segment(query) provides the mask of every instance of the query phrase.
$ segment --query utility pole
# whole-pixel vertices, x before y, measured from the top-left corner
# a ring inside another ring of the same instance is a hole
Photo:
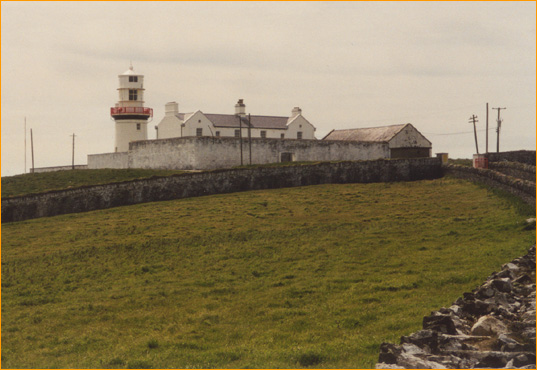
[[[500,118],[500,112],[502,109],[504,110],[507,108],[503,107],[505,108],[493,108],[491,109],[495,109],[498,111],[497,126],[496,133],[497,131],[497,152],[499,152],[499,139],[501,127],[502,120]]]
[[[242,133],[242,117],[239,115],[237,115],[237,116],[239,120],[239,127],[240,127],[239,131],[240,149],[240,161],[241,167],[243,164],[243,152]]]
[[[73,140],[72,141],[72,170],[76,169],[75,168],[74,160],[75,146],[75,136],[77,136],[73,133],[73,134],[69,136],[72,136]]]
[[[31,148],[32,166],[31,173],[34,173],[34,155],[33,138],[33,134],[32,129],[30,129],[31,143]]]
[[[249,163],[251,166],[252,162],[252,158],[251,141],[251,117],[249,113],[248,115],[248,129],[249,147]]]
[[[478,116],[472,115],[472,117],[470,117],[470,121],[469,122],[473,123],[474,132],[476,148],[476,154],[479,154],[478,144],[477,137],[476,126],[476,122],[478,122],[477,117]]]
[[[24,171],[25,175],[27,171],[27,136],[26,121],[26,117],[24,117]]]
[[[488,144],[489,126],[489,105],[490,104],[486,103],[486,153],[488,153]]]

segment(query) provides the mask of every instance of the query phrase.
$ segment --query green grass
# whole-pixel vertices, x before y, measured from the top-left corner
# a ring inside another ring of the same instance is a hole
[[[471,167],[473,166],[472,159],[453,159],[449,158],[448,161],[449,164],[461,165],[464,166]]]
[[[399,338],[420,329],[422,317],[443,306],[450,305],[457,297],[481,284],[488,275],[513,258],[522,255],[534,241],[534,231],[524,231],[524,219],[530,216],[528,208],[516,207],[510,199],[464,181],[448,178],[408,183],[327,185],[211,196],[141,205],[6,224],[2,228],[2,368],[366,368],[375,366],[381,341],[398,342]]]
[[[148,178],[154,176],[167,176],[179,173],[183,173],[184,171],[165,170],[125,169],[102,169],[98,170],[71,170],[41,173],[19,175],[1,178],[1,189],[2,197],[8,197],[43,192],[68,188],[117,182],[142,178]]]

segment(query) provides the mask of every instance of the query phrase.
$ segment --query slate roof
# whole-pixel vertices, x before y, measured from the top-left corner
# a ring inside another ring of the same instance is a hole
[[[404,128],[411,124],[407,123],[408,124],[402,124],[380,127],[361,128],[353,129],[333,130],[322,139],[324,140],[331,140],[354,141],[388,142]]]
[[[251,115],[250,117],[252,128],[281,129],[286,129],[287,127],[288,117],[266,116],[257,116]],[[212,122],[215,127],[220,127],[239,128],[239,121],[236,115],[224,114],[205,114],[206,117]],[[242,124],[244,128],[248,126],[248,116],[242,118]]]

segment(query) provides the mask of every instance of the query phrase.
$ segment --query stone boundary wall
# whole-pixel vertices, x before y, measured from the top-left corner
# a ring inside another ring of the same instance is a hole
[[[67,166],[61,166],[43,167],[30,169],[31,174],[32,173],[39,173],[52,172],[59,171],[72,170],[74,166],[70,165],[65,165]],[[86,165],[75,165],[74,168],[76,170],[82,169],[86,169],[89,167]]]
[[[525,202],[535,208],[536,196],[536,187],[535,182],[515,178],[490,169],[485,169],[449,164],[443,166],[444,173],[454,177],[484,184],[490,187],[504,190],[520,198]]]
[[[84,187],[2,199],[1,216],[2,223],[20,221],[35,218],[88,211],[135,204],[233,192],[335,183],[361,183],[407,181],[439,178],[443,176],[440,158],[420,158],[391,160],[326,162],[315,164],[229,169],[183,174]]]
[[[516,162],[499,161],[501,162],[493,162],[489,163],[489,169],[491,169],[516,178],[523,179],[528,181],[535,182],[536,178],[536,167],[531,165],[527,164]]]
[[[536,359],[536,324],[535,245],[525,255],[503,265],[501,271],[493,273],[484,284],[459,298],[448,308],[442,308],[423,318],[423,329],[408,336],[403,336],[399,345],[388,343],[381,343],[379,359],[376,368],[385,369],[399,369],[403,368],[422,369],[433,369],[452,368],[456,369],[477,368],[535,369]]]
[[[519,150],[517,151],[513,151],[494,153],[487,153],[486,156],[490,162],[497,162],[502,161],[517,162],[527,164],[534,166],[536,165],[536,150]]]
[[[233,167],[241,165],[241,139],[226,137],[182,137],[166,139],[139,141],[131,142],[128,154],[128,168],[136,168],[166,169],[179,170],[208,170]],[[311,161],[373,160],[390,158],[389,144],[385,142],[360,142],[309,140],[262,138],[243,139],[242,145],[243,164],[250,164],[250,143],[251,145],[251,164],[266,164],[282,162],[282,154],[286,153],[291,157],[290,162]]]
[[[118,152],[116,153],[110,153],[96,154],[88,155],[88,169],[102,169],[106,168],[119,169],[129,169],[129,159],[128,152]]]

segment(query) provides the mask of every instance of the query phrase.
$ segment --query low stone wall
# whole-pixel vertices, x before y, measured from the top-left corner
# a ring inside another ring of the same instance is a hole
[[[141,203],[176,199],[222,193],[227,193],[252,190],[302,186],[332,183],[359,183],[409,181],[438,178],[442,176],[441,160],[437,158],[333,162],[325,162],[316,164],[230,169],[184,174],[85,187],[3,199],[1,209],[2,223],[63,214],[82,212]]]
[[[518,151],[513,151],[494,153],[487,153],[486,156],[490,162],[497,162],[502,161],[517,162],[527,164],[534,166],[536,165],[536,150],[520,150]]]
[[[401,338],[400,345],[383,343],[380,348],[379,362],[375,368],[390,369],[408,368],[417,369],[432,369],[451,368],[455,369],[476,368],[516,368],[535,369],[536,361],[536,335],[535,246],[524,256],[516,259],[502,266],[502,270],[491,275],[485,283],[470,293],[466,293],[448,308],[443,308],[423,318],[423,330]]]
[[[509,176],[533,182],[535,182],[536,178],[536,167],[534,166],[517,162],[499,161],[501,162],[493,162],[489,163],[489,169],[497,171]]]
[[[535,207],[536,198],[535,197],[536,191],[535,182],[515,178],[490,169],[485,169],[449,164],[443,166],[444,173],[451,176],[483,184],[490,187],[504,190],[524,200],[526,203]]]
[[[32,173],[37,173],[54,172],[59,171],[72,170],[74,166],[70,165],[66,165],[68,166],[63,166],[43,167],[30,169],[31,174]],[[75,164],[74,169],[78,170],[81,169],[86,169],[89,167],[86,165],[76,165]]]
[[[88,169],[125,169],[129,168],[129,157],[128,152],[119,152],[115,153],[108,153],[88,155]]]

